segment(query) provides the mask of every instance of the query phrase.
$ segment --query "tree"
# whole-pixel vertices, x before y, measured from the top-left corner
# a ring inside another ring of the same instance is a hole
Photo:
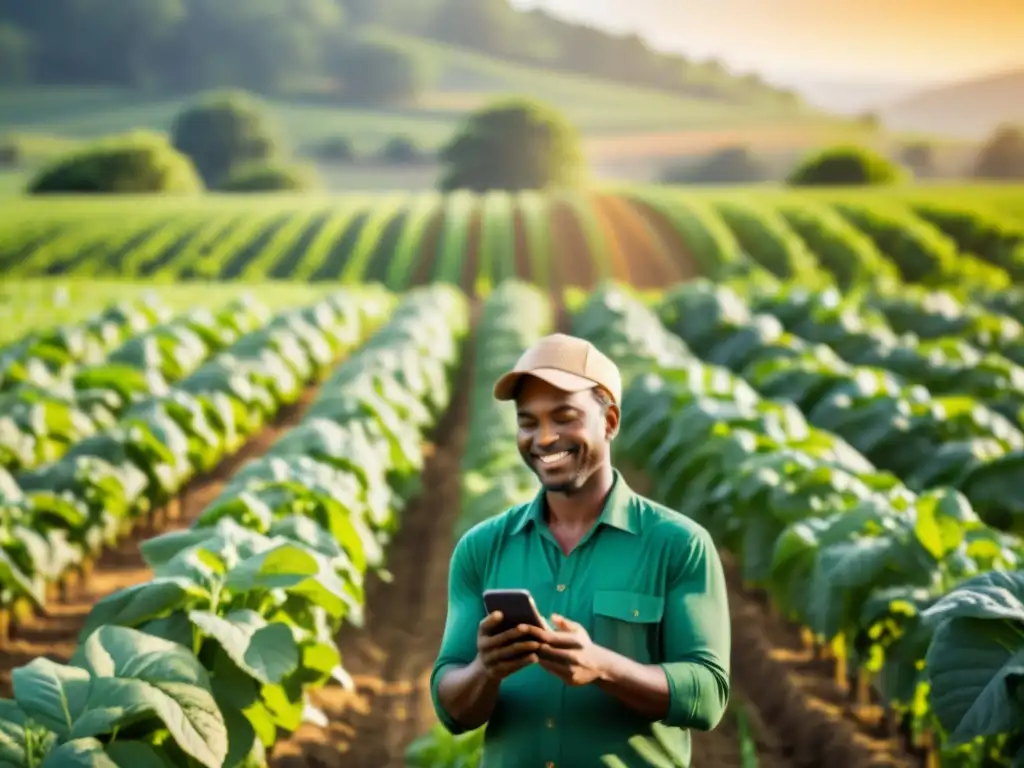
[[[747,147],[736,146],[724,148],[702,158],[696,164],[672,166],[661,175],[661,181],[670,184],[716,184],[761,182],[770,178],[771,174],[765,164]]]
[[[276,125],[271,119],[260,102],[244,92],[212,93],[182,111],[175,120],[172,130],[174,147],[190,157],[208,186],[215,187],[236,167],[254,161],[271,161],[284,153],[283,141]]]
[[[419,163],[424,157],[413,140],[406,136],[399,135],[391,138],[382,146],[379,152],[379,159],[386,164],[393,165],[411,165]]]
[[[175,150],[164,135],[147,131],[106,138],[59,158],[41,171],[31,182],[28,189],[30,194],[108,193],[130,194],[143,193],[196,193],[202,191],[203,184],[189,158]]]
[[[933,176],[937,170],[937,162],[934,147],[926,142],[914,142],[903,147],[900,153],[900,161],[913,171],[916,176],[922,177]]]
[[[902,181],[907,177],[906,170],[883,155],[871,149],[863,147],[841,145],[822,150],[811,155],[796,166],[789,176],[787,183],[796,186],[888,185]]]
[[[233,170],[219,187],[219,191],[228,192],[244,192],[248,193],[294,191],[307,191],[321,188],[321,181],[315,169],[308,165],[254,162],[242,165]]]
[[[999,127],[986,142],[981,149],[975,162],[973,174],[976,178],[996,179],[1007,180],[1024,178],[1024,127],[1005,125]]]
[[[515,54],[518,42],[516,35],[519,17],[506,0],[444,0],[433,20],[429,34],[436,39],[462,47],[498,55]]]
[[[586,173],[581,139],[574,126],[563,116],[553,109],[530,100],[510,99],[483,108],[473,113],[457,134],[438,153],[444,169],[440,187],[444,190],[464,188],[479,191],[491,189],[521,190],[572,186],[581,182]]]
[[[424,63],[419,62],[409,53],[397,45],[367,40],[356,40],[342,44],[328,58],[334,76],[341,82],[343,95],[346,100],[362,104],[399,104],[411,102],[419,95],[426,81],[428,70]]]
[[[323,162],[351,162],[355,160],[357,155],[355,146],[352,140],[346,136],[335,136],[322,139],[308,146],[305,153]]]

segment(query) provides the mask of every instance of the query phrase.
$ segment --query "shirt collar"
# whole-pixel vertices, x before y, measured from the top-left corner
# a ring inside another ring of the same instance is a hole
[[[612,487],[597,522],[630,533],[639,534],[640,529],[634,501],[635,495],[618,470],[613,470],[614,479]],[[525,530],[530,523],[544,523],[544,500],[545,490],[541,488],[529,505],[521,513],[511,533],[517,534]]]

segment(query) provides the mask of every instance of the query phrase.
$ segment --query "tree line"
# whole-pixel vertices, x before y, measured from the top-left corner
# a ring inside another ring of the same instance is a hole
[[[376,81],[382,60],[387,68],[384,99],[395,99],[417,90],[415,63],[402,63],[401,51],[368,52],[354,47],[361,30],[371,25],[449,43],[493,56],[693,96],[743,100],[756,93],[797,101],[792,91],[770,87],[754,75],[735,78],[717,61],[699,62],[653,50],[636,34],[614,35],[593,27],[564,21],[542,11],[518,12],[504,0],[130,0],[0,0],[0,84],[111,85],[179,92],[234,86],[262,93],[321,89],[326,84],[347,83],[349,91],[377,92],[362,81]]]
[[[305,191],[321,186],[314,167],[297,163],[290,153],[289,142],[269,110],[258,98],[243,92],[212,92],[195,99],[176,116],[170,133],[140,132],[103,138],[60,157],[36,175],[27,189],[30,194],[105,193],[199,193],[206,189],[231,192]],[[533,190],[584,186],[591,179],[579,130],[556,108],[529,99],[503,98],[472,112],[436,155],[439,166],[438,188],[442,191]],[[899,184],[920,173],[910,153],[919,161],[920,147],[906,147],[901,163],[867,147],[840,145],[813,151],[795,165],[784,182],[796,186],[854,186]],[[690,167],[677,169],[662,176],[662,183],[745,183],[769,180],[773,175],[749,149],[729,146]],[[981,149],[973,172],[980,177],[1010,178],[1024,176],[1024,130],[1006,126]],[[341,156],[348,156],[352,149],[342,139],[334,149]]]

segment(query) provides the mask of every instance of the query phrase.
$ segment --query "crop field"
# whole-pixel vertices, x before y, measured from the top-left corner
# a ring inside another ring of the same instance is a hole
[[[516,452],[514,412],[491,398],[492,381],[536,338],[558,329],[591,339],[621,364],[626,386],[615,460],[634,487],[708,527],[727,564],[733,637],[732,702],[720,727],[694,736],[694,767],[1009,768],[1024,761],[1024,709],[1019,686],[1024,639],[1024,291],[1024,189],[916,187],[892,192],[620,188],[577,194],[457,195],[14,201],[0,226],[0,694],[0,765],[21,768],[176,766],[180,768],[474,767],[482,733],[452,739],[435,725],[427,679],[444,624],[448,557],[467,527],[535,494],[536,481]],[[656,734],[606,765],[674,765]]]
[[[782,193],[766,189],[689,191],[638,186],[590,192],[438,195],[433,193],[327,196],[225,196],[155,200],[17,200],[5,206],[11,212],[0,225],[0,272],[8,278],[138,279],[170,283],[185,280],[258,282],[267,280],[341,284],[380,283],[395,292],[430,282],[445,281],[477,295],[509,277],[525,280],[558,294],[568,285],[589,288],[611,278],[648,290],[700,275],[715,278],[748,273],[753,267],[810,284],[834,284],[845,290],[890,279],[950,288],[1003,288],[1024,273],[1024,187],[983,187],[975,194],[962,188],[926,187],[868,196],[852,191]]]

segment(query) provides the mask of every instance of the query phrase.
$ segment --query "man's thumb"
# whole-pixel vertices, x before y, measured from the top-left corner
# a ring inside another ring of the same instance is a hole
[[[575,628],[575,623],[559,614],[552,614],[552,618],[555,623],[562,628],[567,630]]]

